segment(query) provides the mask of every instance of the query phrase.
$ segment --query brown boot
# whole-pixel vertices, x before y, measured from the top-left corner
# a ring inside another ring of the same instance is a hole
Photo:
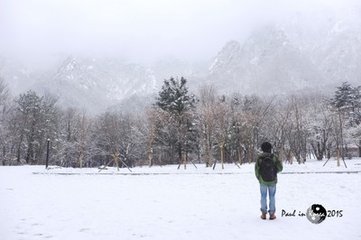
[[[270,213],[270,218],[268,219],[272,220],[276,219],[276,216],[273,212],[271,215]]]
[[[266,220],[266,213],[262,213],[261,217],[260,215],[261,219]]]

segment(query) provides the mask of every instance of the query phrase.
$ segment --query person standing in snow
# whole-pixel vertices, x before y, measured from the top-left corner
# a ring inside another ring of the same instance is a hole
[[[267,209],[270,215],[269,219],[273,221],[276,217],[275,213],[276,209],[275,204],[275,199],[277,179],[277,174],[283,170],[283,166],[282,163],[275,154],[272,154],[272,145],[268,142],[264,142],[261,146],[262,153],[258,157],[255,166],[255,174],[260,184],[261,200],[261,209],[260,209],[262,213],[261,217],[264,221],[266,219]],[[267,208],[267,191],[269,198],[269,204]]]

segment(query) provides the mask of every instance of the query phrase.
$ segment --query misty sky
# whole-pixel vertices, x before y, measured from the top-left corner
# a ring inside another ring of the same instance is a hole
[[[293,14],[307,12],[325,8],[335,11],[352,6],[361,1],[351,0],[310,0],[304,1],[278,0],[220,0],[216,1],[208,0],[61,0],[0,0],[0,55],[14,54],[22,57],[43,56],[49,56],[60,53],[71,54],[99,54],[119,56],[137,61],[153,61],[162,57],[171,56],[185,59],[200,60],[213,57],[228,40],[243,40],[255,28],[264,24],[281,21]]]

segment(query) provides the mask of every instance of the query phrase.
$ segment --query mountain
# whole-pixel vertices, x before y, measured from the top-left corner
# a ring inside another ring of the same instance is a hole
[[[155,78],[151,70],[136,64],[131,64],[115,59],[103,59],[72,57],[68,57],[58,68],[52,76],[49,76],[49,79],[36,83],[33,87],[38,91],[51,94],[57,96],[61,105],[72,107],[79,107],[84,108],[94,113],[104,110],[109,106],[118,104],[123,100],[129,98],[135,94],[146,95],[153,93],[157,89]]]
[[[16,95],[29,89],[33,89],[43,94],[48,93],[57,96],[61,105],[86,109],[92,113],[98,113],[107,109],[127,111],[141,111],[147,106],[153,103],[156,94],[160,91],[163,80],[172,77],[186,77],[190,91],[196,94],[199,88],[206,84],[212,84],[222,94],[237,92],[242,94],[275,95],[284,95],[302,91],[321,91],[325,93],[332,93],[342,82],[346,81],[360,86],[361,66],[361,21],[360,9],[356,9],[336,17],[327,10],[319,12],[311,12],[307,15],[296,15],[277,24],[269,25],[256,29],[242,42],[236,40],[226,43],[212,59],[198,63],[193,63],[169,57],[146,66],[113,58],[99,58],[79,56],[73,56],[62,58],[60,62],[55,61],[49,68],[40,70],[28,67],[10,58],[0,58],[0,75],[8,84],[12,93]]]
[[[353,84],[360,84],[361,68],[361,55],[359,54],[361,50],[361,7],[356,7],[351,9],[339,9],[337,15],[326,9],[322,10],[316,10],[311,12],[307,15],[296,15],[290,20],[283,23],[281,27],[287,32],[287,35],[296,46],[306,55],[310,58],[312,62],[319,70],[328,85],[334,87],[341,84],[342,82],[347,81]]]
[[[17,61],[11,58],[0,57],[0,77],[4,79],[10,90],[13,95],[16,95],[25,91],[29,89],[32,85],[39,75],[39,74],[34,73],[34,71],[33,71]]]
[[[242,44],[236,41],[232,41],[226,44],[216,57],[209,69],[209,78],[212,84],[222,91],[236,91],[245,94],[264,94],[269,95],[280,94],[284,94],[303,89],[311,85],[315,86],[323,76],[307,56],[302,53],[287,37],[286,33],[280,29],[270,26],[255,32]]]
[[[319,63],[320,70],[329,78],[331,82],[343,82],[347,81],[351,83],[360,84],[361,80],[361,30],[356,31],[353,29],[348,29],[344,22],[337,22],[328,34],[322,45],[319,49],[319,53],[315,55],[315,62]]]
[[[11,91],[15,96],[30,89],[34,90],[42,94],[49,94],[58,98],[58,104],[64,107],[72,107],[84,109],[90,113],[95,114],[109,109],[113,111],[119,110],[127,112],[136,111],[141,112],[146,107],[152,104],[158,91],[160,91],[163,81],[172,77],[178,77],[185,76],[189,79],[195,79],[192,75],[196,75],[199,68],[197,64],[192,64],[173,58],[165,59],[147,67],[114,58],[97,58],[77,56],[71,56],[66,58],[42,72],[36,71],[16,61],[11,61],[5,58],[0,58],[0,74],[8,84]],[[196,89],[195,84],[190,80],[189,83]]]

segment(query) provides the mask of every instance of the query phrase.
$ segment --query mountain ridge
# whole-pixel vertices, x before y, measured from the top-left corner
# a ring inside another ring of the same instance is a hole
[[[8,83],[11,90],[16,94],[30,88],[42,93],[49,93],[57,97],[60,104],[64,106],[86,108],[95,113],[103,111],[109,107],[113,109],[119,106],[123,109],[130,105],[130,101],[136,103],[140,99],[151,99],[159,91],[164,79],[183,76],[187,79],[191,91],[196,92],[198,88],[206,84],[212,84],[221,93],[233,93],[267,95],[285,95],[301,91],[314,90],[328,91],[345,81],[358,84],[361,73],[361,40],[361,31],[356,27],[361,25],[357,23],[351,25],[346,21],[335,20],[327,23],[327,29],[322,29],[322,34],[311,35],[318,32],[314,29],[308,32],[307,28],[291,23],[280,25],[267,25],[254,31],[245,41],[241,42],[234,40],[227,42],[211,60],[197,65],[192,63],[173,58],[165,59],[148,66],[132,63],[114,58],[100,58],[76,56],[68,56],[47,71],[33,71],[14,61],[4,58],[0,58],[0,74]],[[144,100],[148,106],[151,100]]]

